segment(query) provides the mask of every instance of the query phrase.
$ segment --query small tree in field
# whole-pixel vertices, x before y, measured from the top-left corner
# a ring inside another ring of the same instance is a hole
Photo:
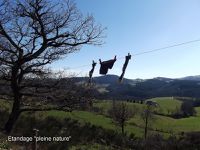
[[[143,119],[144,123],[144,138],[146,139],[148,133],[148,129],[151,122],[154,118],[153,116],[154,114],[153,115],[153,111],[155,107],[156,106],[146,104],[145,108],[144,109],[141,114],[141,118]]]
[[[117,102],[113,103],[113,105],[108,111],[109,114],[113,120],[117,125],[121,127],[121,131],[123,135],[124,133],[124,127],[127,121],[135,115],[135,108],[128,107],[128,105],[124,102]]]
[[[62,91],[64,86],[63,84],[58,84],[54,80],[38,80],[37,78],[48,74],[47,70],[45,66],[81,49],[82,45],[88,44],[93,45],[97,45],[102,44],[101,38],[103,30],[100,25],[96,25],[93,16],[89,15],[87,16],[83,16],[72,1],[68,0],[53,1],[51,0],[1,0],[0,3],[0,76],[2,80],[7,81],[8,89],[13,101],[12,109],[7,122],[5,125],[4,130],[8,133],[11,131],[20,114],[25,111],[39,111],[55,109],[60,110],[68,107],[72,105],[74,97],[73,90],[74,92],[74,84],[68,97],[64,96]],[[28,103],[31,97],[38,101],[43,101],[42,93],[45,93],[44,97],[51,101],[60,100],[59,107],[50,108],[37,107],[39,106],[33,104],[33,100]]]

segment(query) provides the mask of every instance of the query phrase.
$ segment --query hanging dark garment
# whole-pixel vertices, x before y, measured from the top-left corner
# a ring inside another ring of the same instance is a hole
[[[101,62],[101,59],[99,59],[100,63],[101,67],[100,65],[100,69],[99,73],[103,75],[106,75],[108,71],[108,69],[112,69],[113,66],[116,60],[116,56],[115,55],[114,59],[106,61]]]
[[[92,77],[95,67],[97,63],[96,62],[95,63],[93,59],[92,68],[89,72],[89,79],[88,83],[90,84],[91,83]]]
[[[122,82],[122,80],[124,76],[126,69],[130,59],[131,59],[131,57],[130,53],[127,54],[129,55],[125,57],[125,62],[122,69],[122,73],[120,77],[119,78],[119,82]]]

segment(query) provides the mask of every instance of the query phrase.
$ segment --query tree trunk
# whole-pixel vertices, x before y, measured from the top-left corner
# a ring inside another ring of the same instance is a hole
[[[19,101],[14,101],[12,111],[7,122],[4,127],[4,129],[8,135],[10,133],[12,129],[20,114],[20,108],[19,110],[20,106],[20,105]]]
[[[124,124],[121,125],[122,134],[124,134]]]
[[[145,140],[147,136],[148,124],[148,116],[146,116],[145,121]]]
[[[13,94],[13,100],[14,100],[11,113],[9,116],[9,118],[4,127],[4,129],[8,135],[10,133],[19,116],[21,112],[20,111],[20,98],[21,100],[20,90],[18,78],[17,79],[18,70],[15,66],[14,68],[13,66],[12,71],[11,86]]]

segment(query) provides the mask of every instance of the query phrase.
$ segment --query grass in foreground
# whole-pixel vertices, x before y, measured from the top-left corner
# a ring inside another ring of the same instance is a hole
[[[165,97],[163,98],[155,98],[150,100],[157,102],[160,106],[161,107],[156,110],[160,113],[163,113],[162,117],[161,115],[155,115],[155,119],[152,121],[151,126],[153,132],[157,132],[162,133],[165,135],[170,135],[168,134],[173,133],[177,134],[181,132],[183,132],[200,131],[200,123],[199,125],[200,117],[200,107],[195,108],[197,112],[197,116],[179,119],[169,118],[171,117],[163,116],[164,115],[169,113],[169,109],[172,113],[178,107],[180,107],[181,103],[181,101],[175,99]],[[115,124],[113,123],[111,118],[107,117],[106,113],[108,109],[112,106],[112,101],[99,101],[93,105],[96,107],[98,107],[103,109],[103,114],[98,114],[93,112],[83,111],[73,111],[72,113],[59,111],[52,111],[46,112],[36,113],[37,118],[45,118],[49,116],[55,117],[55,118],[63,120],[63,119],[68,118],[74,119],[79,121],[81,124],[90,123],[93,125],[102,127],[106,129],[111,129],[116,131],[121,132],[120,128],[115,126]],[[142,111],[145,104],[132,103],[128,102],[127,103],[130,107],[134,109],[136,108],[137,110],[137,115],[130,120],[127,124],[125,128],[125,132],[129,134],[133,133],[134,135],[138,137],[142,137],[144,129],[143,130],[144,123],[140,116],[140,112]],[[6,108],[7,110],[9,105],[8,103],[4,101],[0,101],[1,108]]]

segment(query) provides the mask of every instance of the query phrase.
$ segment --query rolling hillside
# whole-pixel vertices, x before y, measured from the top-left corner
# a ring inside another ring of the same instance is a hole
[[[34,125],[40,130],[38,134],[47,136],[62,135],[72,135],[73,138],[71,143],[77,146],[72,147],[74,148],[82,146],[80,142],[78,146],[77,141],[85,137],[86,138],[92,137],[93,141],[95,136],[103,136],[108,133],[114,133],[114,137],[118,134],[120,135],[121,131],[119,126],[117,126],[107,114],[108,110],[112,105],[112,101],[104,100],[105,101],[99,100],[94,103],[94,107],[102,108],[103,112],[85,111],[77,110],[72,112],[56,111],[50,111],[33,113],[29,112],[25,113],[21,115],[14,129],[14,133],[27,134],[29,135]],[[152,98],[151,100],[159,103],[159,107],[156,111],[163,115],[155,114],[150,124],[148,134],[150,135],[158,133],[166,139],[172,135],[179,137],[183,134],[200,131],[200,127],[199,123],[200,117],[200,107],[196,107],[197,114],[198,115],[186,118],[176,119],[164,115],[168,115],[168,110],[173,111],[178,107],[179,107],[182,102],[176,99],[172,99],[171,97]],[[130,102],[126,102],[130,108],[138,110],[137,111],[136,115],[129,120],[125,126],[125,131],[128,136],[132,135],[136,138],[142,138],[144,134],[144,122],[141,116],[141,112],[144,110],[145,104],[134,103]],[[0,112],[2,117],[0,121],[0,126],[2,129],[4,122],[5,124],[7,114],[4,110],[9,111],[11,104],[6,101],[1,100],[0,105]],[[7,147],[14,146],[4,142],[2,146],[1,140],[5,140],[7,138],[3,135],[0,139],[0,148],[6,144]],[[97,144],[92,143],[92,148],[102,146]],[[103,149],[109,149],[111,148],[105,147]],[[59,144],[53,143],[57,146]],[[84,145],[87,147],[89,145]]]
[[[143,80],[141,79],[132,80],[130,79],[125,79],[124,78],[123,83],[119,83],[118,80],[118,76],[112,75],[109,75],[105,76],[96,77],[93,79],[93,83],[95,83],[98,88],[102,88],[107,92],[102,92],[101,94],[101,98],[106,99],[114,99],[112,98],[123,100],[136,98],[140,99],[144,99],[156,97],[167,97],[172,96],[189,97],[193,97],[200,98],[200,82],[198,77],[187,78],[174,79],[158,77],[156,78]],[[86,81],[87,83],[87,78],[82,78],[80,77],[75,80],[78,82],[82,81]]]
[[[151,124],[151,132],[157,132],[162,134],[166,136],[173,132],[173,134],[178,135],[182,132],[186,132],[199,131],[200,129],[199,121],[200,119],[200,107],[195,108],[197,112],[196,116],[189,117],[187,118],[175,119],[168,116],[169,114],[176,110],[177,106],[179,109],[182,102],[176,99],[171,99],[171,97],[163,97],[161,98],[154,98],[150,100],[155,101],[159,104],[159,108],[155,110],[160,114],[164,114],[162,115],[155,115],[153,120]],[[112,101],[108,101],[104,100],[106,101],[97,101],[94,103],[94,107],[97,107],[102,109],[103,111],[100,113],[98,113],[90,111],[78,111],[68,112],[56,111],[40,112],[35,114],[36,119],[45,120],[45,118],[52,117],[56,118],[60,120],[65,120],[66,118],[70,118],[78,121],[79,123],[84,124],[89,123],[95,126],[102,127],[102,128],[111,130],[120,131],[118,127],[116,127],[112,120],[107,114],[108,110],[112,105]],[[138,137],[142,137],[143,135],[144,122],[142,120],[139,114],[143,111],[145,104],[143,104],[127,102],[128,106],[133,109],[136,109],[137,111],[136,115],[132,118],[130,119],[126,125],[125,130],[128,134],[132,133],[136,135]],[[5,104],[8,102],[5,102],[1,101],[0,106],[5,106],[3,107],[9,109],[9,104]],[[2,126],[2,121],[1,124]]]

